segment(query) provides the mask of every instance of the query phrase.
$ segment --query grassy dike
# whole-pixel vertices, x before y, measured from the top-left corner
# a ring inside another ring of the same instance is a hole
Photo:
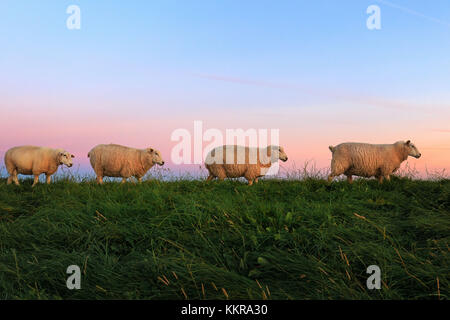
[[[317,179],[293,180],[264,180],[251,188],[239,181],[211,182],[181,180],[168,182],[147,181],[139,185],[111,183],[99,186],[92,182],[59,181],[49,186],[41,184],[32,189],[30,179],[19,186],[7,186],[5,179],[0,179],[0,299],[294,299],[449,299],[450,274],[449,244],[450,236],[450,180],[431,181],[394,178],[390,183],[379,185],[373,180],[358,180],[352,185],[342,182],[327,183]],[[81,290],[67,290],[67,266],[76,264],[82,269]],[[382,290],[367,290],[368,265],[377,265],[381,268]]]

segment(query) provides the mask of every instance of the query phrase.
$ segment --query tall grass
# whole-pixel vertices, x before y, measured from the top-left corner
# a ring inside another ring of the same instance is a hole
[[[357,179],[352,186],[341,180],[330,184],[316,176],[300,171],[302,179],[265,179],[250,188],[240,181],[208,182],[192,179],[155,180],[155,171],[143,184],[107,182],[100,187],[90,178],[63,176],[50,185],[41,184],[31,189],[31,180],[24,181],[21,186],[7,186],[4,179],[0,179],[0,298],[5,299],[413,299],[449,299],[450,181],[445,179],[429,181],[394,177],[391,182],[380,185],[374,180]],[[66,288],[67,267],[74,264],[80,266],[82,273],[81,290],[70,290]],[[381,268],[382,286],[380,290],[367,290],[367,267],[374,264]]]

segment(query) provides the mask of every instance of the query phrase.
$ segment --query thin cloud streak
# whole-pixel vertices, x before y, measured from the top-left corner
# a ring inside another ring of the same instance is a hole
[[[195,73],[193,76],[206,79],[248,85],[270,88],[295,90],[300,91],[309,95],[324,97],[341,100],[348,101],[355,103],[369,105],[383,108],[412,111],[419,111],[425,113],[434,113],[443,110],[448,110],[450,106],[426,104],[420,104],[408,102],[391,100],[370,96],[361,96],[354,94],[343,93],[331,90],[322,90],[300,85],[274,83],[266,81],[245,79],[220,75]]]
[[[385,0],[376,0],[377,2],[402,11],[411,15],[417,16],[425,19],[442,25],[448,27],[450,27],[450,23],[446,21],[426,15],[421,13],[402,6],[396,4]]]
[[[431,131],[445,133],[450,133],[450,130],[448,129],[434,129]]]

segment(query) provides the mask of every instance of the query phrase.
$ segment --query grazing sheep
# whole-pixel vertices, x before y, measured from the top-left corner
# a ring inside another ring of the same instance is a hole
[[[378,144],[356,143],[343,143],[336,146],[328,146],[332,153],[331,168],[331,173],[328,178],[329,183],[334,177],[342,174],[346,175],[349,183],[352,183],[352,175],[364,177],[376,177],[381,184],[384,178],[389,181],[390,175],[400,167],[401,163],[411,156],[418,158],[422,155],[413,143],[409,140],[407,142],[399,141],[393,144]]]
[[[45,173],[46,175],[46,181],[48,185],[51,179],[51,175],[55,173],[60,165],[64,164],[68,167],[72,167],[72,159],[75,156],[62,149],[54,149],[45,147],[29,146],[20,146],[9,149],[5,154],[4,160],[6,168],[9,174],[7,181],[7,184],[11,184],[13,180],[16,185],[19,185],[17,174],[34,175],[34,180],[33,187],[38,183],[40,174]]]
[[[214,149],[209,152],[205,160],[205,165],[209,173],[207,181],[217,178],[221,180],[228,178],[246,177],[249,186],[258,182],[258,178],[265,175],[273,163],[277,162],[280,158],[284,163],[288,158],[282,147],[274,146],[269,146],[266,148],[252,148],[241,146],[226,145]]]
[[[152,148],[142,149],[137,149],[114,144],[105,145],[104,143],[96,146],[89,151],[88,155],[91,165],[97,176],[97,182],[102,185],[104,176],[113,177],[122,177],[122,183],[124,183],[128,177],[134,176],[140,182],[142,182],[142,178],[151,167],[155,164],[164,165],[160,152]]]

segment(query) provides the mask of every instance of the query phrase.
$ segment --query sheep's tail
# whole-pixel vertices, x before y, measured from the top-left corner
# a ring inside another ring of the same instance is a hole
[[[334,147],[331,145],[330,144],[329,148],[332,153],[335,151],[335,147]]]

